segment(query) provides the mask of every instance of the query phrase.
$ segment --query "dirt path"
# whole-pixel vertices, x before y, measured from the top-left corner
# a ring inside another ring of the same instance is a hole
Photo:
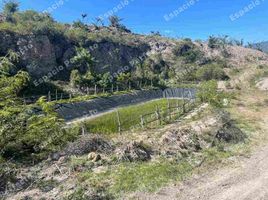
[[[266,146],[256,153],[255,153],[248,159],[242,161],[236,167],[231,169],[227,168],[209,173],[205,175],[197,177],[187,182],[180,186],[174,186],[165,188],[160,191],[156,194],[152,195],[145,195],[140,197],[139,199],[154,200],[223,200],[268,200],[268,146]]]
[[[197,175],[189,180],[176,186],[169,186],[160,190],[160,191],[155,194],[139,194],[137,199],[142,200],[268,200],[268,145],[267,143],[260,147],[256,148],[249,158],[234,158],[234,164],[217,170],[211,171],[201,175]],[[248,107],[237,108],[237,112],[239,112],[246,118],[254,119],[260,123],[262,132],[266,135],[268,132],[268,107],[266,106],[257,112]],[[248,101],[257,102],[262,102],[264,98],[258,99],[256,94]]]

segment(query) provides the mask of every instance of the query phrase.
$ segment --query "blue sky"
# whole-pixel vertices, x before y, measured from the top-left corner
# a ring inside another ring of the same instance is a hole
[[[124,19],[123,23],[134,32],[141,33],[148,33],[151,31],[159,31],[164,35],[172,37],[189,37],[195,39],[206,39],[210,35],[229,35],[238,39],[242,38],[246,41],[254,42],[268,40],[268,0],[193,0],[194,4],[189,6],[182,12],[172,19],[168,21],[165,20],[164,16],[178,9],[190,0],[37,0],[19,0],[21,4],[21,10],[32,9],[42,11],[47,9],[57,2],[64,1],[63,5],[58,6],[52,13],[53,17],[57,20],[63,22],[71,22],[80,18],[81,13],[87,13],[88,17],[86,21],[91,22],[95,17],[106,13],[124,1],[130,2],[115,14]],[[246,7],[249,8],[243,16],[233,21],[230,19],[230,15],[235,14]]]

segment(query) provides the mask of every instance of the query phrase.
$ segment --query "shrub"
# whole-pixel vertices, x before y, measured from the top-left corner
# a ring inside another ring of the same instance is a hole
[[[211,49],[219,48],[223,47],[226,43],[225,38],[223,39],[219,37],[211,36],[210,36],[208,40],[208,47],[213,48]]]
[[[176,56],[180,56],[184,57],[184,61],[187,63],[192,63],[200,59],[203,55],[201,51],[197,48],[191,40],[187,40],[185,39],[174,48],[173,52]]]
[[[2,154],[4,158],[13,158],[22,161],[27,161],[31,159],[37,160],[45,158],[50,152],[58,150],[68,141],[72,140],[76,137],[76,133],[63,129],[63,121],[57,117],[56,113],[53,112],[53,107],[48,103],[46,103],[44,98],[40,98],[37,105],[41,107],[43,113],[34,113],[29,107],[25,106],[19,106],[11,108],[7,107],[0,112],[1,119],[0,123],[2,127],[1,134],[0,145],[2,150]]]
[[[230,99],[230,96],[223,92],[217,91],[218,85],[217,86],[217,81],[213,80],[209,81],[207,81],[202,83],[197,94],[197,96],[200,100],[201,102],[205,102],[209,103],[213,106],[218,107],[223,107],[224,105],[224,101]]]
[[[19,7],[19,3],[13,0],[8,0],[10,1],[6,1],[3,7],[3,12],[6,18],[6,21],[11,22],[15,22],[14,18],[13,17],[14,13],[18,11]]]
[[[89,37],[89,33],[86,30],[78,28],[72,28],[74,29],[69,29],[64,33],[67,38],[73,42],[75,43],[79,42],[77,43],[83,44],[87,42],[85,41],[87,41]]]
[[[200,68],[196,71],[196,78],[199,80],[204,80],[206,81],[215,79],[216,80],[224,80],[228,79],[228,77],[222,68],[215,64],[211,64]]]
[[[82,84],[83,80],[82,76],[81,75],[78,70],[72,70],[70,77],[70,82],[71,86],[76,87],[80,86]]]

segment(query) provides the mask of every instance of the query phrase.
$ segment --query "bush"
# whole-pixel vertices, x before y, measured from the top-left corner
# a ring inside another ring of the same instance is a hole
[[[26,161],[30,159],[38,160],[46,157],[50,152],[59,150],[66,142],[75,139],[77,133],[63,129],[63,121],[57,117],[57,115],[53,112],[53,108],[50,104],[46,103],[44,98],[41,98],[38,102],[38,106],[40,106],[42,110],[42,114],[35,113],[29,108],[25,106],[18,106],[15,108],[7,108],[3,109],[0,113],[1,118],[0,123],[2,127],[1,134],[0,144],[2,151],[2,156],[5,158],[11,158],[16,159],[22,161]]]
[[[187,63],[192,63],[200,59],[203,55],[201,51],[197,48],[191,40],[189,40],[185,39],[174,48],[173,52],[176,56],[180,56],[184,57],[184,61]]]
[[[196,78],[201,81],[204,80],[206,81],[215,79],[216,80],[224,80],[228,79],[228,77],[222,68],[221,69],[218,65],[212,64],[208,65],[207,65],[201,68],[196,71]]]
[[[82,84],[83,80],[82,76],[81,75],[78,70],[72,70],[70,77],[70,82],[71,86],[76,87],[80,86]]]
[[[224,107],[224,105],[226,99],[229,103],[230,96],[227,94],[223,92],[220,92],[216,89],[218,88],[217,81],[213,80],[209,80],[211,81],[203,82],[201,85],[197,94],[197,96],[200,100],[201,102],[205,102],[209,103],[213,106],[218,107]]]

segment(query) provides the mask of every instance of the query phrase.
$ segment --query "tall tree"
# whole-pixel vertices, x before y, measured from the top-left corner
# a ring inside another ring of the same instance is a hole
[[[93,70],[92,68],[94,61],[94,60],[90,53],[87,49],[81,47],[77,47],[76,50],[76,54],[71,60],[71,61],[76,69],[78,69],[83,73],[87,73],[85,72],[90,71],[92,75],[93,74]]]
[[[123,20],[122,19],[115,15],[113,15],[109,17],[110,25],[111,27],[115,27],[118,28],[122,25],[119,23]]]
[[[3,8],[3,12],[5,16],[7,21],[10,22],[14,22],[13,15],[13,14],[19,10],[19,3],[17,1],[13,0],[7,0],[9,1],[5,1],[4,4]]]

